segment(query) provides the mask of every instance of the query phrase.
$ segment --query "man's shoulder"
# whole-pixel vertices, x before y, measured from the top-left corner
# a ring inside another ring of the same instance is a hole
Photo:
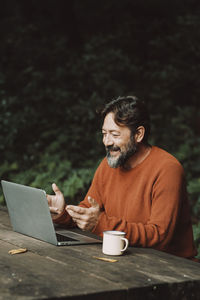
[[[183,168],[181,164],[177,158],[173,155],[165,150],[156,146],[153,146],[152,149],[152,159],[155,163],[156,164],[160,165],[162,167],[173,166],[177,168],[178,169],[183,170]]]

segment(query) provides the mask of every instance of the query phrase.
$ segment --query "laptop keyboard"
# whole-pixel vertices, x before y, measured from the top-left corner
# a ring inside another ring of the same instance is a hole
[[[77,240],[70,237],[69,237],[56,233],[57,240],[58,242],[69,241],[77,241]]]

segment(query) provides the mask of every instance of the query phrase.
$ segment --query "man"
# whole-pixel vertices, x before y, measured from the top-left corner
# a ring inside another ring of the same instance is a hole
[[[148,145],[148,136],[150,132],[149,116],[144,103],[132,96],[118,98],[108,103],[102,111],[103,123],[102,129],[103,139],[107,154],[97,169],[91,185],[85,199],[77,206],[69,205],[65,206],[63,194],[54,183],[52,186],[56,196],[47,196],[51,212],[55,213],[54,222],[69,225],[74,224],[83,230],[88,230],[101,236],[104,230],[116,230],[125,231],[130,245],[141,247],[149,247],[183,257],[193,259],[197,253],[194,244],[188,204],[184,172],[182,166],[172,155],[157,147]]]

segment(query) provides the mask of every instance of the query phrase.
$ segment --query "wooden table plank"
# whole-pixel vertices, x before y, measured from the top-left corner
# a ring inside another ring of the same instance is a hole
[[[8,219],[7,212],[0,210],[0,244],[1,250],[0,255],[1,259],[0,264],[0,299],[13,299],[13,293],[16,299],[59,299],[63,297],[77,299],[169,299],[200,299],[200,264],[196,263],[157,251],[150,249],[146,249],[130,247],[124,256],[115,257],[118,261],[115,263],[109,263],[95,259],[94,256],[101,257],[110,257],[103,254],[101,249],[101,245],[90,245],[58,247],[11,231]],[[28,248],[28,252],[11,256],[8,251],[18,247]]]
[[[69,260],[61,262],[49,256],[42,256],[30,251],[22,254],[14,255],[8,254],[8,251],[12,248],[10,244],[0,241],[1,252],[0,273],[1,291],[0,295],[5,297],[1,299],[11,299],[15,294],[15,299],[18,297],[30,295],[29,298],[40,298],[51,297],[75,296],[94,293],[99,293],[108,290],[113,291],[118,290],[119,287],[117,283],[113,283],[99,275],[90,268],[90,266],[78,268],[77,261]],[[123,296],[123,292],[122,290],[121,296]]]

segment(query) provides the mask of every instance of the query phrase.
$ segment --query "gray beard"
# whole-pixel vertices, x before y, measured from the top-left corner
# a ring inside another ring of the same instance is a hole
[[[116,158],[110,155],[110,150],[115,147],[107,147],[106,151],[107,153],[106,158],[107,156],[107,161],[109,166],[112,168],[124,167],[128,159],[136,153],[138,149],[137,144],[132,142],[133,143],[129,142],[127,145],[126,149],[125,151],[120,153],[119,157]]]

